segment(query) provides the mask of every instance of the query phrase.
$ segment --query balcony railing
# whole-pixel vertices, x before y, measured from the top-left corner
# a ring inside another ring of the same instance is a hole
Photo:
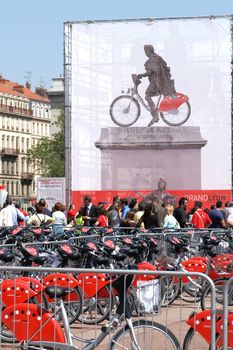
[[[20,115],[27,116],[32,116],[33,114],[33,110],[31,109],[20,108],[6,105],[2,104],[0,104],[0,112],[7,112],[7,113]]]
[[[4,156],[11,156],[16,157],[18,156],[20,152],[19,149],[7,148],[2,148],[1,154]]]
[[[34,176],[34,173],[28,172],[21,172],[20,176],[22,180],[23,179],[27,179],[32,180]]]

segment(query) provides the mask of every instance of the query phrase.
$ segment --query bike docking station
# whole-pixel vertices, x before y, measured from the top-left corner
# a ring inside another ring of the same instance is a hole
[[[176,127],[116,127],[102,128],[99,140],[94,144],[101,152],[101,190],[107,190],[111,189],[118,190],[126,190],[130,188],[140,190],[150,189],[155,187],[155,180],[162,176],[166,178],[169,188],[182,190],[201,188],[201,148],[207,144],[207,140],[203,139],[200,131],[200,127],[192,126],[180,126]],[[190,177],[190,169],[193,173]]]

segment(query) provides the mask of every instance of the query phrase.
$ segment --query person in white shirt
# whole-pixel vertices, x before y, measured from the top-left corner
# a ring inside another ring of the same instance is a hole
[[[38,227],[44,224],[51,223],[55,220],[54,219],[47,215],[42,213],[43,209],[43,207],[41,204],[37,203],[35,205],[36,213],[31,216],[27,222],[27,225],[37,226]]]
[[[55,234],[56,235],[60,235],[64,233],[64,226],[68,225],[67,224],[67,221],[66,216],[64,212],[64,206],[61,202],[57,202],[54,206],[54,210],[55,210],[52,215],[52,217],[54,220],[54,222],[52,226],[53,227],[53,231]]]
[[[4,226],[9,227],[14,226],[18,226],[18,220],[25,221],[25,216],[13,205],[12,200],[8,198],[6,202],[7,206],[0,211],[0,226]]]
[[[180,228],[180,226],[178,222],[174,216],[173,215],[174,210],[174,206],[170,204],[169,204],[165,206],[165,210],[167,215],[165,216],[163,228],[166,229],[176,229]]]

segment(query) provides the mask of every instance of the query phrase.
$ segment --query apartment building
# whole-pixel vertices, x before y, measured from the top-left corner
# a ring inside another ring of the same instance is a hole
[[[63,109],[64,112],[64,102],[65,104],[64,97],[64,80],[63,76],[60,76],[60,77],[52,79],[52,85],[50,89],[47,92],[48,97],[50,101],[51,107],[51,123],[50,134],[53,135],[53,134],[58,132],[59,130],[57,126],[53,124],[57,119],[57,118]]]
[[[35,191],[35,179],[37,175],[32,166],[28,164],[26,155],[28,149],[37,144],[41,137],[50,137],[51,108],[49,99],[44,88],[37,88],[35,92],[32,91],[28,83],[24,86],[6,79],[0,76],[0,154],[1,158],[0,167],[0,185],[4,185],[10,197],[17,200],[23,199],[28,201],[32,197]]]

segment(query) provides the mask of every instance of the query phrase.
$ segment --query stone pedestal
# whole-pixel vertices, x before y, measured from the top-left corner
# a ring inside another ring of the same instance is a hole
[[[101,150],[101,190],[151,190],[157,187],[158,179],[161,177],[166,180],[168,189],[179,190],[185,189],[186,190],[201,189],[201,148],[206,145],[207,141],[202,138],[199,127],[190,127],[182,126],[178,127],[136,127],[122,128],[118,127],[108,128],[102,128],[100,138],[94,145]]]

